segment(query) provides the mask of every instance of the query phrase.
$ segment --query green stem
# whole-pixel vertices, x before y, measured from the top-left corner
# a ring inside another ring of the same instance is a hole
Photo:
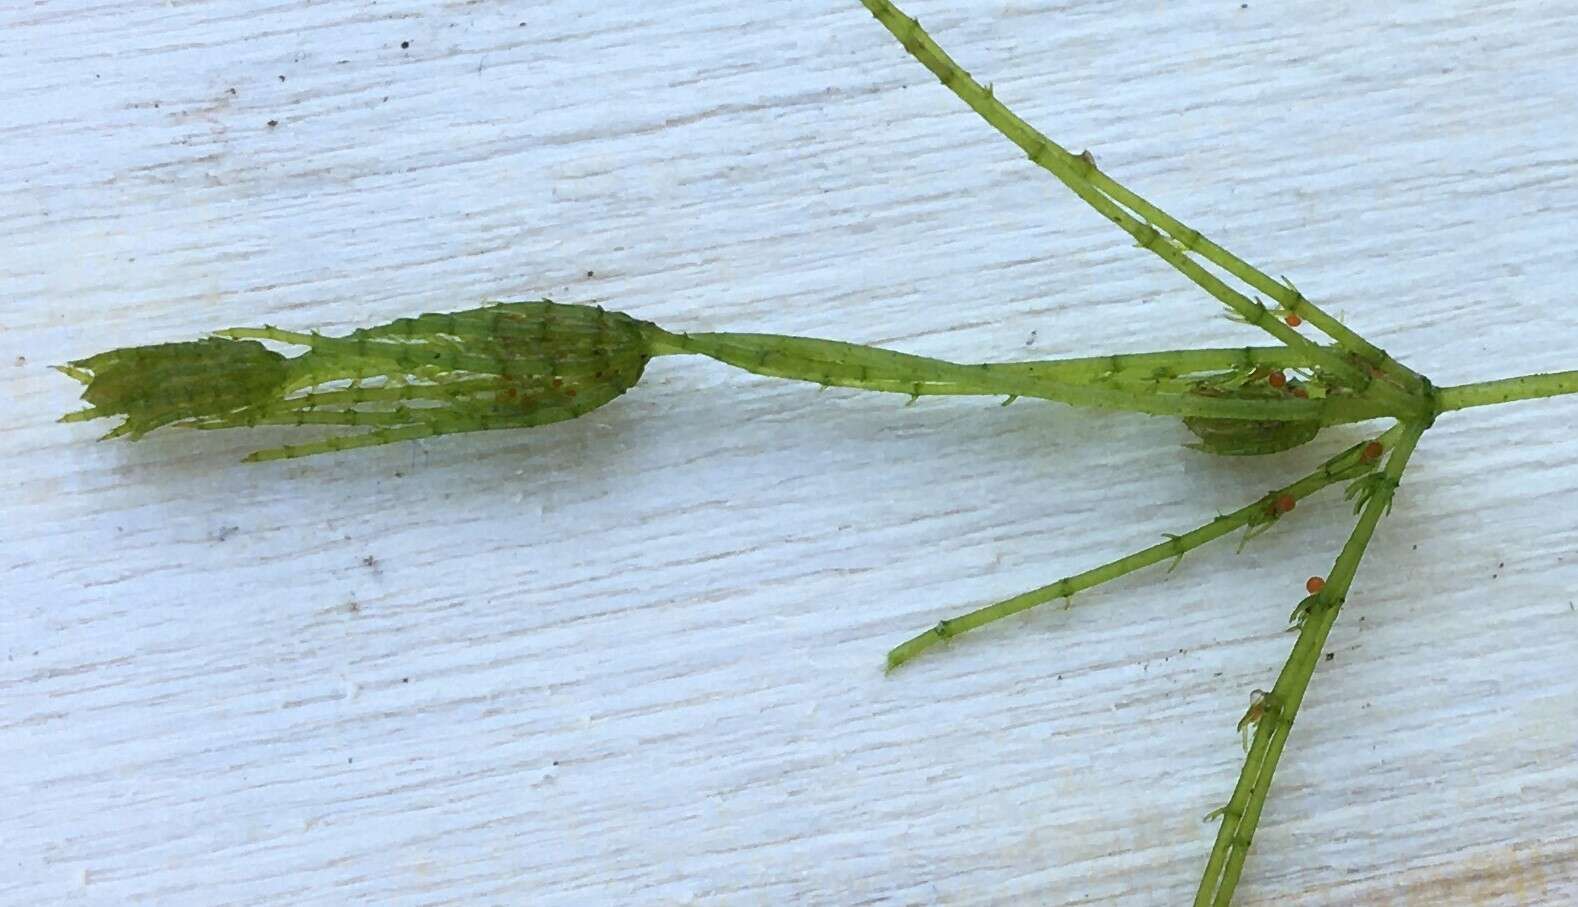
[[[899,41],[904,48],[987,123],[1025,152],[1031,161],[1047,170],[1091,207],[1233,311],[1250,324],[1261,328],[1357,389],[1369,389],[1374,382],[1371,375],[1342,356],[1307,339],[1268,311],[1264,304],[1237,291],[1187,256],[1184,245],[1166,236],[1149,222],[1141,222],[1107,195],[1097,190],[1089,180],[1096,167],[1088,155],[1073,155],[1018,117],[946,54],[923,29],[888,0],[861,0],[864,6]],[[1377,396],[1398,410],[1420,418],[1427,415],[1411,408],[1417,399],[1388,384],[1379,386]]]
[[[1120,378],[1138,383],[1182,376],[1258,369],[1310,369],[1310,358],[1285,346],[1254,346],[1184,349],[1017,362],[960,364],[853,343],[770,334],[722,333],[674,334],[647,322],[642,326],[653,355],[695,354],[730,357],[719,361],[747,360],[779,345],[778,353],[800,352],[807,362],[857,364],[901,381],[923,380],[937,367],[987,370],[998,375],[1055,382],[1086,384]],[[731,353],[723,351],[724,344],[739,347]]]
[[[1129,555],[1016,596],[943,621],[892,649],[887,657],[887,670],[891,671],[932,647],[969,631],[1059,598],[1066,598],[1150,565],[1181,557],[1188,552],[1243,527],[1264,523],[1276,518],[1272,503],[1286,494],[1299,501],[1337,482],[1355,478],[1373,469],[1374,464],[1362,457],[1367,441],[1356,445],[1329,460],[1311,473],[1229,514],[1223,515],[1195,529]],[[1401,433],[1401,427],[1395,427],[1376,439],[1388,448]]]
[[[1399,418],[1416,408],[1410,405],[1402,409],[1364,396],[1311,399],[1249,399],[1182,393],[1164,394],[1142,387],[1099,387],[1087,382],[1048,380],[1035,372],[1036,365],[960,364],[851,343],[768,334],[710,333],[675,334],[644,324],[652,356],[682,353],[700,354],[759,375],[917,397],[931,395],[977,395],[1039,398],[1076,406],[1170,416],[1342,424],[1384,417]],[[1153,366],[1164,363],[1172,353],[1147,354]],[[1180,362],[1194,351],[1180,351]]]
[[[333,436],[311,442],[255,451],[244,458],[244,463],[294,458],[444,435],[513,428],[520,428],[575,418],[580,413],[573,409],[562,408],[544,409],[533,412],[483,411],[456,414],[440,408],[401,408],[391,411],[369,411],[347,410],[289,412],[268,414],[248,420],[246,424],[291,426],[324,425],[373,428],[365,433]],[[192,423],[189,427],[202,429],[229,427],[223,424]]]
[[[1026,377],[1085,383],[1119,377],[1147,380],[1172,378],[1184,375],[1262,368],[1305,369],[1311,366],[1309,358],[1284,346],[1245,346],[1247,347],[1191,349],[992,364],[1002,374],[1022,374]]]
[[[1347,595],[1378,522],[1388,508],[1407,463],[1428,423],[1405,423],[1376,486],[1331,571],[1324,588],[1309,599],[1296,642],[1270,694],[1262,701],[1265,711],[1256,728],[1255,738],[1232,796],[1222,812],[1222,823],[1194,902],[1197,907],[1226,907],[1230,902],[1252,841],[1277,764],[1328,634]]]
[[[355,427],[401,427],[428,420],[421,417],[415,412],[404,407],[386,411],[350,410],[312,410],[258,413],[244,412],[221,418],[183,423],[179,427],[203,430],[221,430],[240,426],[253,427],[265,425],[297,426],[324,425]]]
[[[1445,412],[1481,406],[1487,406],[1522,400],[1535,399],[1578,393],[1578,370],[1533,374],[1510,378],[1445,387],[1436,390],[1437,412]]]
[[[1297,315],[1332,338],[1338,345],[1354,351],[1368,363],[1399,379],[1405,389],[1419,393],[1425,386],[1423,377],[1350,329],[1310,300],[1291,284],[1274,279],[1214,242],[1195,229],[1184,224],[1116,181],[1093,164],[1089,176],[1090,183],[1097,189],[1161,228],[1180,244],[1268,296],[1289,313]]]

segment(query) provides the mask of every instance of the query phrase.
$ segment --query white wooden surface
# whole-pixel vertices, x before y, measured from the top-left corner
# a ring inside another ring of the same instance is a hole
[[[96,445],[103,424],[57,425],[76,388],[45,366],[117,345],[182,339],[236,323],[337,329],[502,297],[600,303],[678,329],[772,330],[871,342],[956,358],[1023,358],[1254,340],[971,118],[852,1],[741,3],[101,2],[7,3],[0,112],[0,483],[0,902],[23,904],[1164,904],[1189,898],[1242,755],[1234,728],[1252,688],[1268,686],[1293,639],[1282,627],[1307,575],[1324,571],[1352,520],[1340,499],[1309,504],[1235,558],[1229,545],[959,643],[889,679],[879,669],[886,648],[939,618],[1086,567],[1236,506],[1358,436],[1332,437],[1280,463],[1217,461],[1186,451],[1176,422],[989,401],[900,401],[757,379],[699,360],[659,360],[637,391],[579,422],[255,467],[237,458],[284,435],[223,433]],[[1578,365],[1572,240],[1578,220],[1578,3],[961,3],[915,0],[909,11],[1027,118],[1246,257],[1298,284],[1442,384]],[[1316,675],[1246,873],[1242,904],[1552,904],[1578,901],[1577,403],[1568,399],[1444,418],[1426,440]]]

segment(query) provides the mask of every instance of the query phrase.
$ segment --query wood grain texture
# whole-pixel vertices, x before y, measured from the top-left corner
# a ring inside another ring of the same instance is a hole
[[[1234,508],[1355,438],[1333,436],[1277,462],[1220,462],[1189,452],[1176,421],[967,400],[899,401],[756,379],[698,360],[658,360],[638,390],[585,420],[519,433],[489,433],[253,467],[235,461],[284,433],[161,434],[136,444],[93,444],[98,425],[56,425],[75,389],[45,366],[117,345],[183,339],[236,323],[339,329],[504,297],[599,303],[681,330],[785,331],[964,359],[1016,359],[1250,340],[1209,301],[1112,230],[970,116],[851,0],[743,3],[100,2],[9,4],[0,109],[0,406],[0,702],[0,901],[93,904],[1174,904],[1190,897],[1242,756],[1233,725],[1292,645],[1283,622],[1309,574],[1324,573],[1351,521],[1341,500],[1314,501],[1238,555],[1220,548],[985,632],[884,679],[886,648],[939,618],[1048,581]],[[1578,35],[1575,3],[913,2],[906,9],[1026,118],[1246,258],[1297,284],[1441,384],[1577,365]],[[1525,905],[1578,902],[1578,515],[1574,402],[1552,401],[1446,417],[1426,438],[1318,670],[1246,871],[1242,904]]]

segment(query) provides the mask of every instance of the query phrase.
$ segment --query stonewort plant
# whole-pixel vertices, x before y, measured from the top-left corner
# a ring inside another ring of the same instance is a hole
[[[1067,599],[1146,566],[1176,562],[1204,544],[1242,531],[1244,539],[1268,530],[1311,495],[1342,484],[1357,519],[1328,574],[1309,578],[1290,616],[1297,638],[1271,690],[1256,690],[1238,728],[1246,735],[1246,761],[1229,799],[1211,815],[1222,822],[1196,894],[1196,905],[1230,904],[1277,767],[1322,650],[1380,520],[1388,513],[1420,438],[1444,412],[1578,392],[1578,371],[1538,374],[1439,388],[1306,298],[1290,281],[1265,274],[1112,179],[1089,153],[1072,153],[1025,123],[954,62],[919,25],[887,0],[861,0],[904,49],[986,122],[1103,216],[1276,344],[1235,348],[1189,349],[1032,362],[964,364],[831,340],[765,334],[672,332],[629,315],[550,301],[504,302],[460,312],[420,315],[334,337],[270,327],[233,328],[201,340],[113,350],[59,367],[84,385],[87,408],[63,417],[66,421],[123,416],[108,436],[139,436],[165,426],[207,429],[273,425],[317,427],[319,435],[303,443],[257,451],[248,460],[292,458],[463,432],[531,427],[572,419],[609,403],[636,385],[651,357],[699,354],[759,375],[908,396],[961,395],[1041,399],[1064,404],[1180,418],[1206,453],[1227,456],[1270,455],[1302,445],[1329,426],[1389,419],[1394,424],[1333,456],[1307,475],[1164,541],[1033,590],[941,621],[894,647],[886,657],[889,672],[964,633],[1046,603]],[[266,343],[300,350],[289,357]]]

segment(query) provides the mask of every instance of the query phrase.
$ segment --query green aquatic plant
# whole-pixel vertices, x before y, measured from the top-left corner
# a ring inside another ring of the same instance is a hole
[[[1002,601],[946,619],[894,647],[886,658],[889,672],[966,632],[1048,602],[1064,600],[1147,566],[1176,562],[1205,543],[1242,531],[1245,539],[1272,528],[1303,499],[1341,483],[1358,519],[1326,577],[1312,577],[1289,618],[1298,636],[1270,691],[1256,691],[1238,727],[1250,737],[1242,773],[1227,803],[1211,814],[1222,821],[1195,899],[1197,905],[1228,905],[1242,872],[1272,779],[1328,634],[1342,609],[1376,527],[1391,507],[1419,440],[1441,413],[1578,392],[1578,370],[1440,388],[1337,320],[1284,279],[1271,278],[1103,173],[1090,153],[1072,153],[1026,124],[948,57],[923,29],[886,0],[861,0],[874,17],[950,91],[1092,208],[1227,307],[1235,318],[1271,334],[1277,345],[1122,354],[1034,362],[965,364],[831,340],[763,334],[674,332],[624,314],[548,301],[497,303],[460,312],[406,318],[336,337],[266,327],[228,329],[201,340],[113,350],[60,367],[82,383],[89,408],[64,416],[65,421],[120,416],[125,420],[107,435],[136,438],[163,426],[205,429],[297,425],[320,433],[304,443],[259,450],[249,460],[292,458],[463,432],[524,428],[572,419],[608,404],[636,385],[653,356],[698,354],[759,375],[907,396],[972,395],[1032,400],[1180,418],[1204,453],[1228,456],[1270,455],[1305,444],[1329,426],[1389,419],[1395,424],[1339,452],[1308,474],[1160,543]],[[265,343],[297,350],[288,357]]]

